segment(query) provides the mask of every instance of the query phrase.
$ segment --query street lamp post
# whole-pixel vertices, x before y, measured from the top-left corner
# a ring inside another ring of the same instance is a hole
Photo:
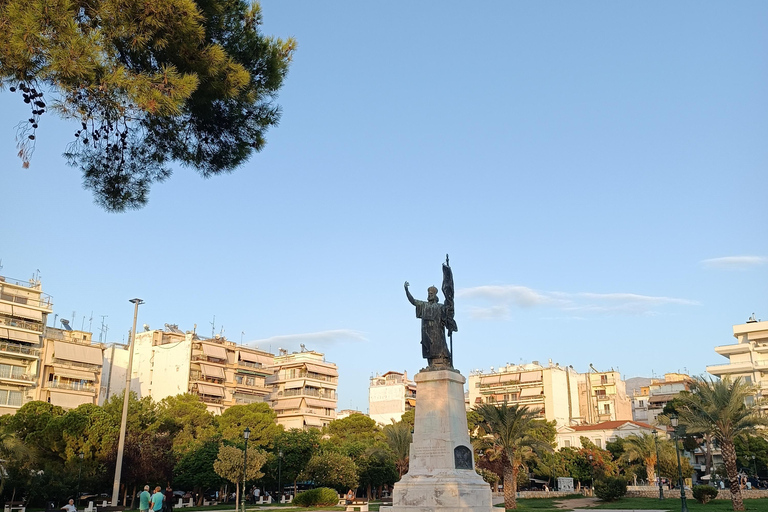
[[[247,463],[247,450],[248,440],[250,436],[250,428],[246,427],[243,434],[245,440],[244,461],[243,489],[242,494],[242,511],[245,512],[246,485]]]
[[[283,492],[281,485],[281,464],[283,456],[283,451],[279,448],[278,455],[278,494],[280,498],[281,501],[282,499],[282,490]]]
[[[670,422],[673,428],[674,435],[675,439],[675,448],[677,456],[679,479],[680,490],[681,496],[681,512],[688,512],[687,504],[682,473],[680,455],[678,447],[678,441],[679,437],[677,427],[679,423],[678,416],[674,414],[670,416]]]
[[[592,454],[589,454],[588,457],[590,466],[591,486],[592,494],[594,494],[594,473],[593,462],[594,458]]]
[[[654,436],[656,455],[656,468],[658,475],[659,499],[662,500],[664,499],[662,481],[660,473],[660,463],[658,441],[658,431],[654,428],[652,432]]]
[[[753,453],[751,456],[751,457],[753,461],[754,473],[756,479],[758,479],[756,464],[756,457]]]
[[[134,304],[134,313],[133,324],[129,349],[129,355],[126,373],[126,383],[125,387],[123,408],[122,412],[115,473],[112,496],[111,506],[117,506],[119,492],[121,473],[125,444],[125,440],[127,425],[127,420],[132,368],[135,344],[136,327],[138,310],[139,305],[145,302],[141,299],[135,298],[128,301]]]
[[[82,465],[84,455],[83,451],[78,453],[79,461],[79,471],[78,475],[77,496],[76,503],[79,507],[80,499],[80,487],[81,483]]]

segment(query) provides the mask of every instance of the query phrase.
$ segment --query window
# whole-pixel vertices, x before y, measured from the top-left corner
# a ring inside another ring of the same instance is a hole
[[[0,405],[22,406],[22,395],[21,391],[0,390]]]
[[[608,404],[604,404],[604,414],[609,414],[611,413],[610,409],[610,405]]]
[[[564,447],[569,448],[571,447],[571,441],[569,440],[565,440],[564,443]]]
[[[480,386],[480,382],[478,381],[476,382],[475,383],[475,388],[479,388]]]
[[[599,397],[603,397],[606,396],[606,390],[602,389],[599,389],[595,390],[595,395]]]
[[[237,384],[242,384],[243,382],[243,376],[241,375],[236,375],[235,379]]]
[[[0,364],[0,378],[24,379],[25,367],[14,366],[6,364]]]
[[[246,380],[246,385],[250,386],[254,386],[255,384],[255,378],[253,377],[247,377]]]
[[[601,375],[601,384],[607,384],[608,382],[608,376],[606,375]]]
[[[597,437],[594,441],[594,443],[597,447],[602,449],[602,439],[598,438]]]

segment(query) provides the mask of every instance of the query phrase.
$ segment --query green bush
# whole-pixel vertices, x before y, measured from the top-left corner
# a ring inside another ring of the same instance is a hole
[[[317,506],[334,506],[338,504],[339,498],[335,490],[326,487],[322,487],[300,492],[293,501],[294,504],[304,507]]]
[[[603,479],[596,481],[594,487],[594,493],[601,501],[614,501],[619,499],[626,495],[627,489],[627,483],[625,479],[620,477],[607,477]]]
[[[713,486],[709,485],[694,485],[692,489],[692,493],[694,498],[698,503],[704,504],[717,497],[718,493],[718,489]]]

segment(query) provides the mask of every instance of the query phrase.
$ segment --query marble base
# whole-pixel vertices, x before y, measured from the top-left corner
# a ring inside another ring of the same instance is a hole
[[[491,488],[474,470],[473,452],[467,428],[464,394],[465,377],[453,370],[422,370],[414,378],[418,385],[413,441],[410,450],[409,472],[394,486],[392,507],[381,507],[382,512],[492,512]]]

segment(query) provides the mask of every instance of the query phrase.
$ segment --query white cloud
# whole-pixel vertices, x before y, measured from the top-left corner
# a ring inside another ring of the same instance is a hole
[[[680,305],[685,306],[698,305],[697,301],[673,297],[644,295],[632,293],[598,293],[588,292],[572,293],[556,291],[540,291],[518,285],[511,285],[497,286],[482,286],[458,290],[456,296],[469,300],[478,299],[492,305],[482,307],[470,304],[469,313],[472,318],[486,320],[508,319],[511,307],[530,308],[534,307],[556,309],[572,313],[653,315],[662,307],[672,305]]]
[[[325,347],[341,343],[354,342],[366,342],[368,341],[362,332],[349,329],[336,329],[309,333],[282,335],[272,337],[248,342],[247,345],[263,347],[268,345],[288,349],[298,348],[301,344],[305,344],[311,350],[318,346]]]
[[[707,259],[701,261],[702,265],[708,268],[713,268],[729,270],[740,270],[762,265],[768,263],[768,257],[756,256],[729,256],[727,257],[723,257]]]

